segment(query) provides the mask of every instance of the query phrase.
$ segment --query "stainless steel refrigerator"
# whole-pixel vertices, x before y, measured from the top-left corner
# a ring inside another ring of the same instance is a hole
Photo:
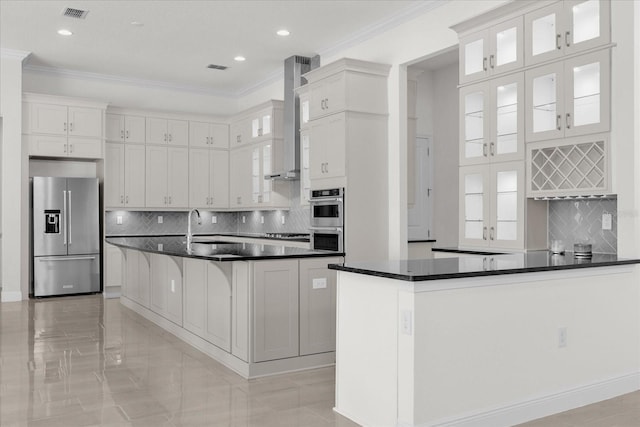
[[[100,292],[99,190],[97,178],[32,177],[32,289],[34,297],[58,295]]]

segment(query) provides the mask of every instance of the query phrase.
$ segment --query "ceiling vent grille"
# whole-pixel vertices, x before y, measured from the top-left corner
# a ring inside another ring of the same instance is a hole
[[[63,11],[62,15],[68,17],[78,19],[85,19],[89,11],[87,10],[83,10],[72,8],[65,8]]]
[[[220,70],[225,70],[229,67],[226,66],[213,64],[209,64],[208,66],[207,64],[207,68],[211,69]]]

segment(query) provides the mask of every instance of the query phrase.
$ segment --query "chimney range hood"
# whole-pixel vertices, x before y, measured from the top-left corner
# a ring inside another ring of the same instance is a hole
[[[299,103],[299,98],[294,89],[307,83],[302,75],[307,72],[318,67],[320,62],[320,56],[315,56],[312,58],[295,55],[286,59],[284,63],[284,121],[283,125],[284,149],[284,170],[264,176],[265,179],[282,180],[296,180],[300,178],[300,137],[299,130],[300,126]]]

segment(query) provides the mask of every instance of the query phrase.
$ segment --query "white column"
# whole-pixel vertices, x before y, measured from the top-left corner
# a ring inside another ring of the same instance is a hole
[[[389,259],[406,259],[408,254],[407,205],[407,75],[407,67],[401,64],[392,66],[388,79],[388,94],[389,110],[388,133],[388,144],[389,216],[389,250],[388,255]]]
[[[28,298],[29,235],[28,172],[28,155],[22,144],[22,62],[29,56],[29,52],[1,49],[0,54],[0,117],[2,117],[0,186],[1,190],[1,279],[2,292],[0,300],[4,302],[17,301]]]

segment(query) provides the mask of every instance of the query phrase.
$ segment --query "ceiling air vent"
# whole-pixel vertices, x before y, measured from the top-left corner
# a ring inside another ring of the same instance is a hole
[[[63,11],[62,15],[68,17],[78,19],[85,19],[89,11],[87,10],[83,10],[72,8],[65,8]]]
[[[226,66],[213,64],[209,64],[208,66],[207,64],[207,68],[211,69],[220,70],[225,70],[229,67]]]

